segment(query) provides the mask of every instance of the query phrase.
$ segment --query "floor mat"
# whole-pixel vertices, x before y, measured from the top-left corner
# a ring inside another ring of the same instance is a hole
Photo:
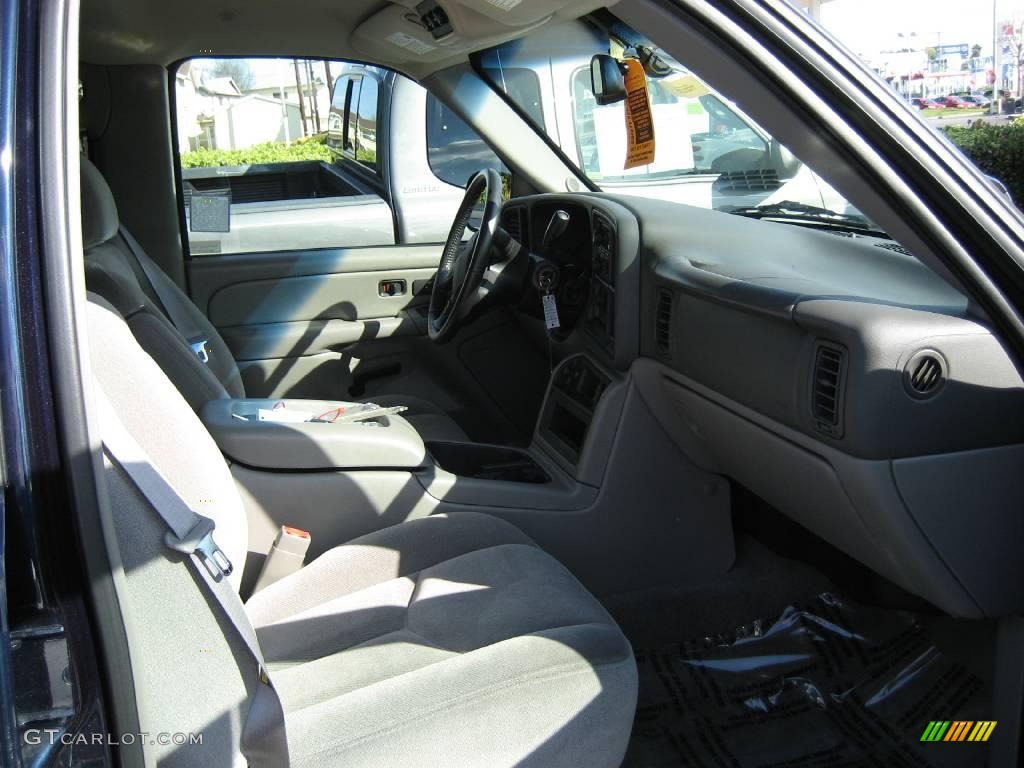
[[[633,768],[684,766],[691,768],[861,768],[907,768],[984,766],[988,755],[986,742],[921,741],[931,721],[971,721],[973,725],[959,727],[970,739],[978,722],[991,718],[991,681],[986,678],[991,659],[978,639],[977,625],[895,611],[860,607],[827,593],[788,608],[773,622],[756,622],[727,636],[710,637],[666,647],[636,649],[640,678],[640,698],[633,735],[624,765]],[[946,733],[954,734],[958,726],[949,725]]]

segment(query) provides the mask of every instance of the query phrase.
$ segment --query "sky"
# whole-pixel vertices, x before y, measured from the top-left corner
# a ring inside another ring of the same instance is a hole
[[[993,41],[993,0],[833,0],[822,5],[821,18],[822,24],[856,53],[867,56],[886,50],[897,50],[905,47],[922,48],[938,44],[982,44],[984,56],[991,53]],[[1024,8],[1023,0],[997,0],[1001,18],[1014,8]]]

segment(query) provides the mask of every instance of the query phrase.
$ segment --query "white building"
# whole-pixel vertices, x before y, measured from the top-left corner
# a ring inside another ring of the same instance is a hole
[[[202,148],[219,149],[240,149],[267,142],[288,142],[316,132],[316,121],[309,111],[311,102],[315,103],[320,119],[320,131],[326,131],[330,102],[330,97],[325,83],[314,76],[312,85],[307,81],[304,65],[300,63],[307,114],[304,132],[293,65],[291,60],[266,60],[258,62],[250,85],[243,90],[231,77],[209,77],[197,62],[185,62],[176,73],[177,132],[180,153]]]
[[[864,61],[900,93],[908,97],[937,97],[965,91],[981,91],[989,84],[992,68],[992,57],[965,58],[959,55],[936,55],[930,58],[927,49],[881,52]]]

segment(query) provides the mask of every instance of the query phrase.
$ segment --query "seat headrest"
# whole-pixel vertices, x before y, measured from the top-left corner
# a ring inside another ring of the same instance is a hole
[[[117,234],[119,227],[119,217],[114,199],[108,184],[97,168],[85,157],[81,155],[81,210],[84,248],[88,249],[112,239]]]

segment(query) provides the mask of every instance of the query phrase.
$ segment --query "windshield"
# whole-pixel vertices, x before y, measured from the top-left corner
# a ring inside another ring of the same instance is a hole
[[[558,25],[548,25],[520,39],[480,52],[474,63],[495,89],[501,91],[539,131],[545,133],[593,183],[604,190],[668,200],[747,215],[819,226],[844,227],[847,215],[857,230],[867,221],[841,196],[731,102],[695,74],[605,10],[585,18]],[[619,61],[644,58],[653,52],[657,57],[646,66],[646,85],[656,146],[649,163],[627,168],[628,137],[625,100],[601,105],[594,96],[590,61],[595,54],[610,55]]]

